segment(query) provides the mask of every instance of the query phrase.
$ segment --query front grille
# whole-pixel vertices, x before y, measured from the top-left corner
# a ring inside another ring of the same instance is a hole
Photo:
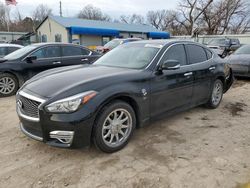
[[[19,105],[18,107],[22,114],[33,118],[39,118],[39,110],[38,108],[41,103],[27,98],[23,96],[19,95],[17,99],[21,101],[20,107]]]

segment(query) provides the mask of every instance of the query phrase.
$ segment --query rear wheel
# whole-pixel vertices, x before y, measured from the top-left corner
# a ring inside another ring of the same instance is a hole
[[[214,83],[212,92],[210,96],[210,98],[207,104],[205,105],[209,108],[215,109],[216,108],[220,105],[223,95],[223,84],[221,80],[217,79]]]
[[[132,107],[128,104],[124,102],[120,101],[115,101],[102,109],[94,127],[94,142],[96,146],[97,147],[101,150],[105,152],[110,153],[115,152],[121,149],[125,146],[126,146],[128,142],[132,135],[136,125],[136,119],[134,111]]]
[[[6,97],[10,96],[15,95],[18,89],[18,81],[14,75],[7,73],[2,73],[4,74],[0,74],[0,97]]]

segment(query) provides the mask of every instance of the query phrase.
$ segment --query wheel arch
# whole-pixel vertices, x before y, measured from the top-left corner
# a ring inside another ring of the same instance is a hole
[[[19,86],[18,84],[19,89],[23,84],[24,82],[24,78],[23,80],[22,76],[19,75],[12,71],[8,71],[10,70],[6,71],[1,71],[0,73],[5,73],[10,74],[16,78],[18,82]]]
[[[99,106],[96,113],[96,117],[95,119],[99,118],[98,117],[99,112],[107,105],[116,100],[122,101],[128,103],[133,109],[135,113],[136,119],[136,128],[139,128],[141,123],[140,118],[140,109],[138,104],[136,100],[132,97],[127,94],[123,93],[119,94],[113,95],[104,100]]]

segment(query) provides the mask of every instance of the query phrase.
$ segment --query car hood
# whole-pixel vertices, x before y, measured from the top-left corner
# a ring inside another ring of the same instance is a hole
[[[250,64],[250,55],[241,55],[233,54],[231,55],[227,58],[227,62],[230,64]]]
[[[79,87],[79,92],[82,92],[90,90],[98,90],[98,88],[107,86],[116,82],[119,81],[119,78],[129,78],[131,74],[137,74],[139,70],[134,70],[122,68],[109,67],[105,66],[87,65],[80,65],[76,66],[71,66],[53,69],[44,72],[39,74],[28,81],[25,84],[22,88],[42,97],[46,98],[50,98],[59,94],[66,92],[70,93],[74,89]]]

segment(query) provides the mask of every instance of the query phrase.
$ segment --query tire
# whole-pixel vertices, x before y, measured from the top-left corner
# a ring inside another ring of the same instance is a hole
[[[4,73],[0,74],[0,98],[5,97],[11,96],[16,94],[17,90],[18,90],[19,86],[17,78],[13,75],[8,73]]]
[[[223,96],[223,84],[221,80],[217,79],[214,83],[212,89],[209,101],[206,103],[206,107],[207,107],[211,109],[216,109],[220,104],[222,100]]]
[[[109,104],[102,109],[99,114],[95,123],[93,134],[93,140],[96,147],[102,151],[108,153],[112,153],[122,149],[126,146],[133,134],[134,130],[136,126],[136,118],[135,113],[133,109],[129,104],[122,101],[117,100]]]

